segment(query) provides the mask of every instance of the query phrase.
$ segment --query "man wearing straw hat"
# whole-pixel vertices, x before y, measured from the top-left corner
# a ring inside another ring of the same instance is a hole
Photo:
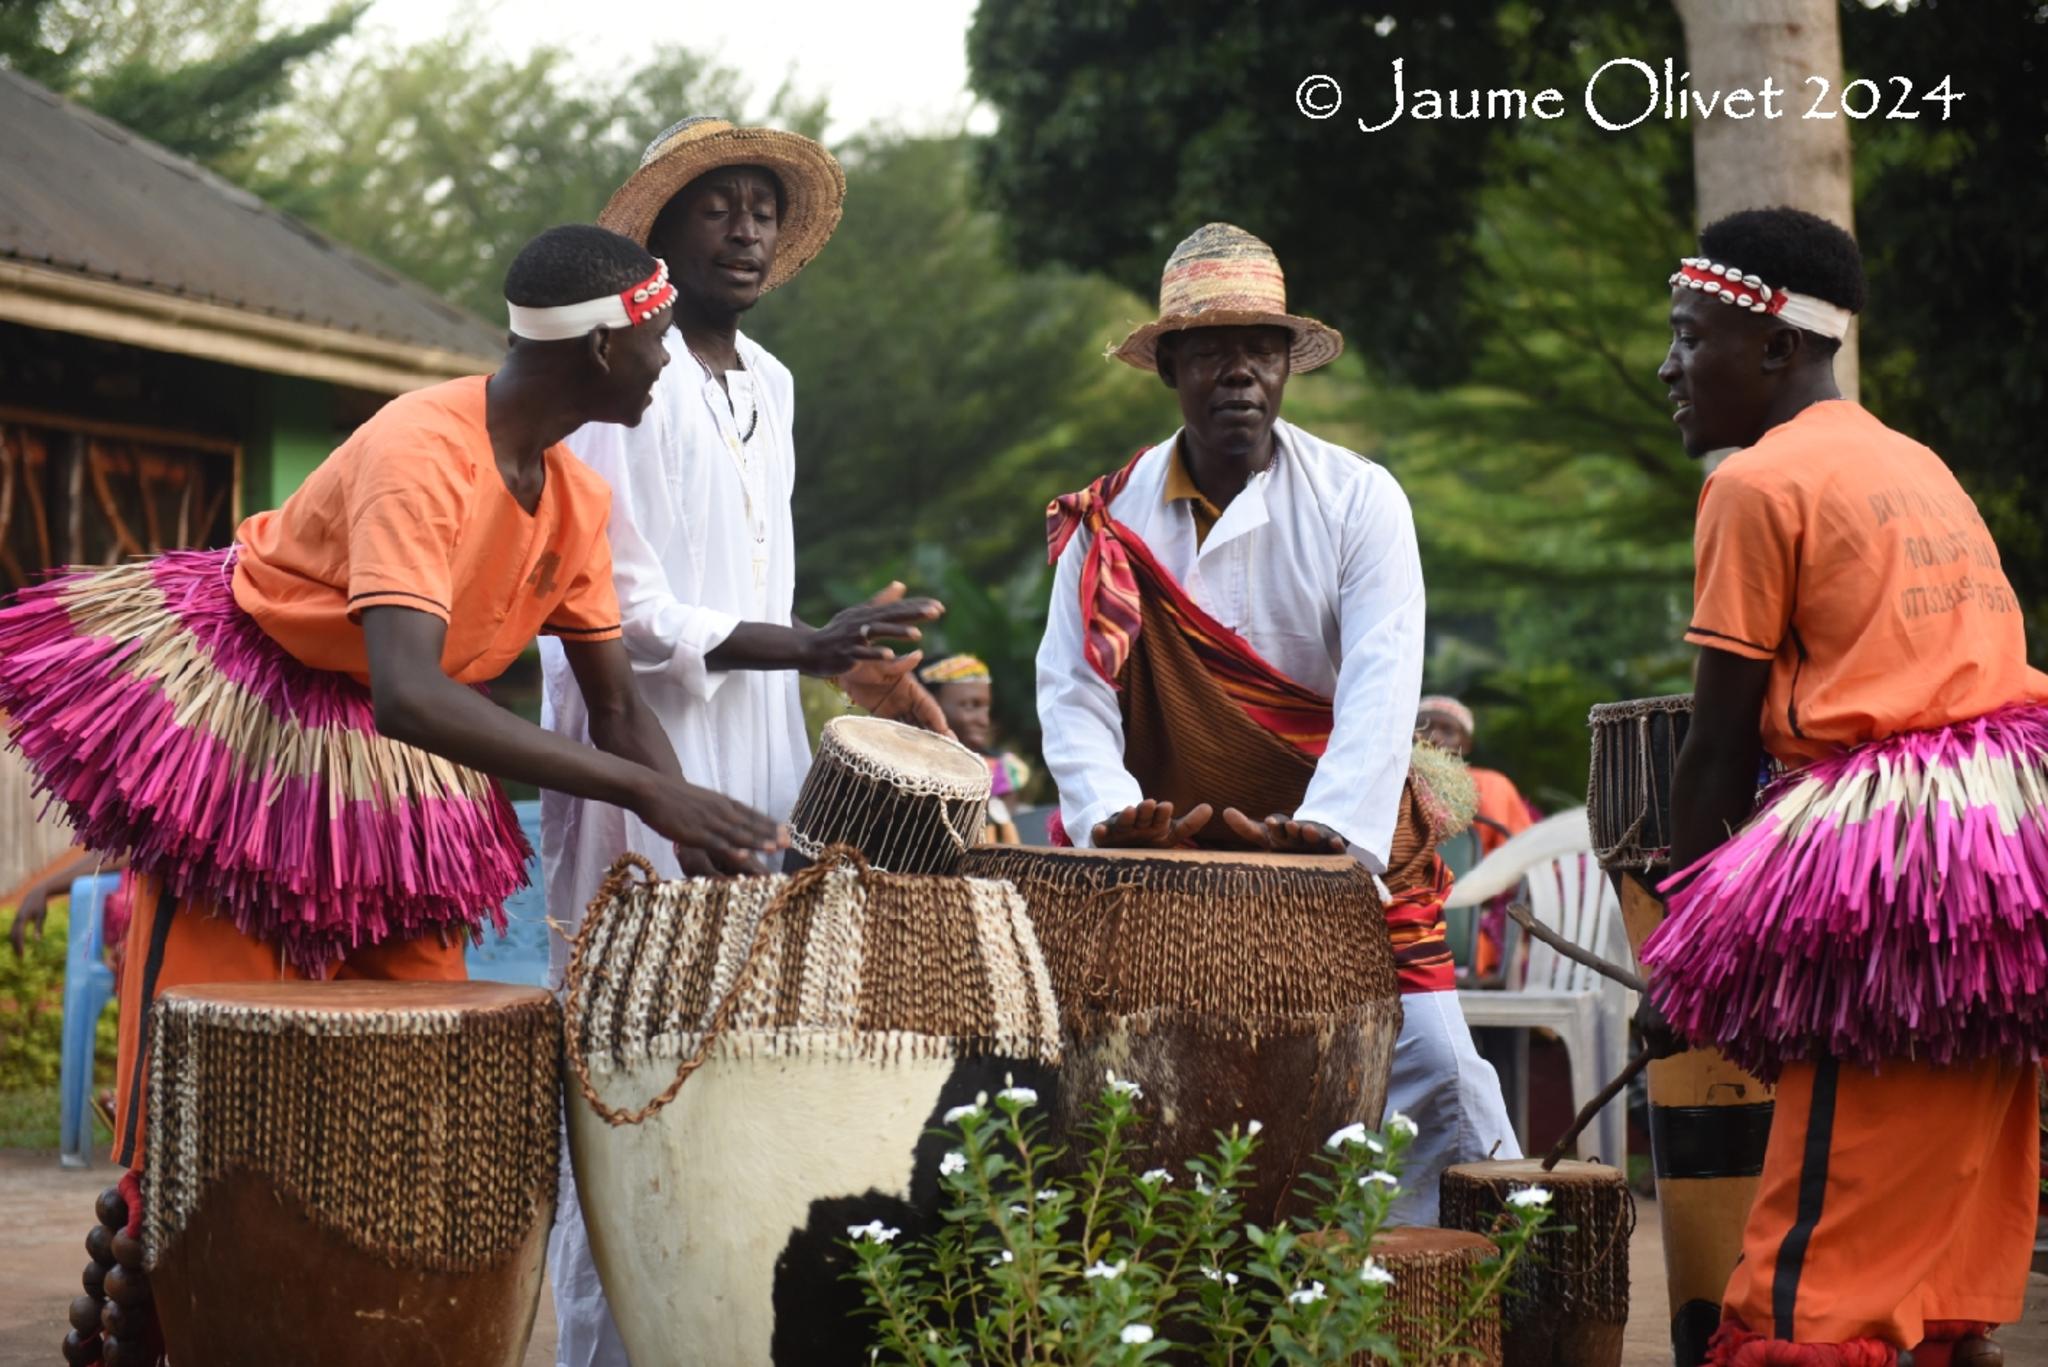
[[[1412,519],[1403,491],[1385,469],[1279,419],[1287,378],[1333,361],[1343,345],[1335,330],[1287,311],[1283,273],[1268,245],[1238,227],[1210,223],[1178,245],[1162,273],[1159,319],[1136,330],[1111,354],[1138,369],[1155,371],[1178,396],[1185,424],[1178,433],[1049,509],[1049,539],[1058,571],[1037,673],[1045,758],[1060,791],[1060,823],[1075,842],[1099,847],[1185,844],[1322,853],[1348,850],[1385,880],[1405,1010],[1388,1103],[1419,1126],[1396,1218],[1424,1224],[1435,1219],[1437,1175],[1446,1164],[1518,1153],[1492,1069],[1476,1055],[1456,997],[1441,908],[1450,881],[1432,845],[1451,823],[1432,784],[1410,780],[1411,745],[1423,662],[1424,591]]]
[[[644,694],[691,778],[759,810],[788,813],[811,761],[797,683],[798,672],[835,679],[853,700],[878,714],[946,729],[937,705],[915,678],[917,651],[896,659],[884,640],[919,638],[918,625],[942,611],[931,599],[906,599],[899,583],[815,629],[793,618],[795,555],[791,510],[795,470],[792,374],[738,329],[739,316],[818,255],[838,223],[845,190],[844,172],[825,148],[800,135],[695,116],[660,133],[599,216],[601,224],[664,255],[677,293],[666,367],[640,426],[595,423],[570,436],[569,446],[612,485],[611,542],[625,644]],[[543,795],[543,865],[550,918],[571,933],[612,861],[629,849],[650,855],[664,877],[713,871],[694,850],[675,851],[620,807]],[[550,1250],[562,1365],[627,1362],[602,1294],[565,1164],[563,1198]],[[589,722],[564,654],[544,647],[545,724],[573,737],[587,735]],[[556,936],[551,974],[560,981],[568,941]]]

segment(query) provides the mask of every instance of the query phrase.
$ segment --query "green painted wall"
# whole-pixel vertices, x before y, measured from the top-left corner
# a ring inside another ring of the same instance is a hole
[[[263,374],[257,380],[250,439],[245,449],[245,514],[280,504],[338,444],[333,388],[323,382]]]

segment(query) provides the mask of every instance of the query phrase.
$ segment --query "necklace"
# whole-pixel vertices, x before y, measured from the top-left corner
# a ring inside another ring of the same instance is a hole
[[[739,436],[739,442],[743,446],[750,442],[757,429],[760,413],[759,395],[755,395],[750,407],[746,431]],[[698,363],[708,379],[719,380],[719,375],[703,357],[685,341],[685,345],[693,359]],[[726,393],[728,407],[737,422],[737,414],[732,403],[729,387],[721,381],[721,390]]]

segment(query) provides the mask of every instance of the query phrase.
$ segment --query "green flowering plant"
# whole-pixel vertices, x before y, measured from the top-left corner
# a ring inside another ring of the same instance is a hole
[[[1469,1342],[1482,1316],[1494,1314],[1511,1269],[1548,1217],[1548,1193],[1537,1187],[1516,1193],[1509,1222],[1489,1234],[1501,1251],[1475,1270],[1454,1312],[1435,1324],[1402,1324],[1398,1344],[1387,1298],[1395,1276],[1369,1253],[1400,1189],[1398,1172],[1417,1129],[1397,1112],[1377,1134],[1356,1123],[1331,1135],[1317,1165],[1297,1180],[1295,1195],[1310,1212],[1268,1229],[1243,1221],[1243,1193],[1250,1185],[1262,1128],[1256,1120],[1216,1136],[1216,1148],[1177,1171],[1144,1166],[1137,1084],[1112,1078],[1079,1131],[1084,1155],[1077,1171],[1047,1142],[1035,1092],[1015,1086],[947,1113],[945,1133],[958,1144],[942,1161],[943,1225],[930,1239],[905,1239],[879,1221],[847,1230],[873,1326],[873,1362],[896,1364],[1136,1364],[1164,1356],[1229,1367],[1378,1360],[1401,1367],[1420,1367],[1476,1357]]]

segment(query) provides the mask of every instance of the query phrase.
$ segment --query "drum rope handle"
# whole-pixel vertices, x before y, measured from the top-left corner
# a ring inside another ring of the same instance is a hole
[[[709,1057],[737,1009],[745,987],[770,941],[765,929],[791,901],[831,875],[842,861],[853,868],[864,895],[869,894],[872,871],[865,857],[851,845],[839,844],[825,848],[816,862],[788,877],[755,925],[748,952],[725,997],[719,1002],[693,1054],[679,1058],[675,1077],[664,1091],[636,1110],[611,1107],[601,1100],[591,1079],[588,1060],[580,1038],[582,1019],[581,992],[585,974],[584,953],[602,909],[630,887],[637,869],[643,886],[653,886],[657,879],[652,863],[636,853],[625,853],[615,863],[589,906],[584,925],[577,937],[565,979],[566,1041],[570,1064],[584,1099],[603,1120],[615,1127],[642,1123],[662,1109],[677,1096],[683,1084]]]

